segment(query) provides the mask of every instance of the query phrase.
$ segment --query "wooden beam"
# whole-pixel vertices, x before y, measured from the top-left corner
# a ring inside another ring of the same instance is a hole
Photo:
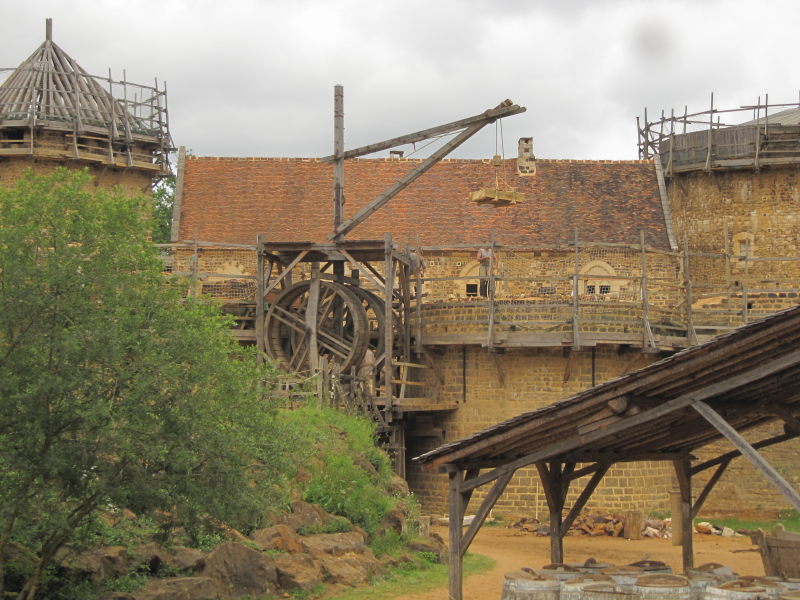
[[[800,510],[800,494],[732,427],[715,411],[707,403],[697,400],[692,403],[692,407],[696,410],[733,444],[779,491],[792,503],[796,510]]]
[[[699,512],[713,488],[719,480],[730,463],[731,459],[730,459],[719,464],[718,467],[712,476],[707,482],[702,491],[694,503],[691,510],[691,519],[694,520],[697,516]]]
[[[692,512],[691,497],[692,493],[691,488],[691,465],[688,459],[680,459],[673,462],[680,492],[680,498],[681,514],[679,515],[682,534],[682,564],[684,573],[687,573],[689,568],[693,568],[693,535]]]
[[[467,530],[464,534],[461,541],[460,552],[463,557],[483,523],[484,523],[490,512],[507,486],[514,473],[512,471],[505,474],[496,481],[492,488],[484,498],[472,522]]]
[[[436,164],[443,158],[466,141],[486,125],[496,119],[486,118],[471,125],[437,151],[376,198],[360,210],[353,216],[334,230],[333,234],[328,239],[335,239],[343,237],[372,214],[383,206],[404,189]],[[502,104],[496,108],[502,108]]]
[[[610,465],[601,463],[594,466],[595,471],[590,480],[584,488],[570,511],[563,521],[561,534],[562,538],[569,529],[577,516],[578,516],[588,500],[610,467]]]
[[[392,351],[394,338],[392,325],[393,321],[392,300],[392,296],[394,272],[394,265],[392,251],[393,246],[391,233],[387,232],[384,237],[385,250],[385,256],[384,275],[385,279],[384,294],[384,316],[385,320],[384,335],[384,381],[385,405],[387,410],[391,410],[392,406],[392,382],[393,376]]]
[[[354,259],[348,251],[340,247],[339,251],[353,267],[357,269],[365,275],[376,287],[381,292],[385,292],[385,287],[384,282],[377,279],[368,269],[364,271],[361,270],[363,265]]]
[[[800,435],[800,419],[785,406],[774,404],[770,404],[768,410],[784,421],[787,429],[792,432]]]
[[[307,358],[309,365],[309,370],[312,375],[319,366],[318,325],[319,314],[318,314],[320,287],[319,266],[319,262],[313,262],[312,265],[309,293],[305,314],[305,321],[308,350],[308,354]]]
[[[542,462],[537,462],[536,466],[538,470],[549,508],[549,515],[551,563],[563,563],[563,549],[562,516],[564,501],[566,495],[562,479],[562,472],[561,463],[551,462],[549,468]]]
[[[718,465],[730,459],[740,456],[741,452],[737,449],[724,454],[694,466],[691,471],[693,475],[707,469]],[[769,446],[796,438],[799,435],[793,434],[783,434],[755,442],[751,445],[754,449],[758,449]]]
[[[344,121],[343,98],[343,86],[337,84],[334,89],[334,154],[333,156],[334,168],[333,226],[334,232],[341,225],[343,217],[344,193]],[[335,235],[332,239],[337,239]]]
[[[488,314],[487,337],[486,345],[491,351],[494,346],[494,330],[496,305],[495,298],[495,288],[496,284],[495,277],[495,242],[493,231],[490,235],[489,273],[488,282],[488,301],[489,307]]]
[[[291,271],[309,252],[308,250],[304,250],[295,257],[288,266],[286,266],[280,276],[267,287],[264,292],[264,297],[277,286],[284,278],[291,277]]]
[[[463,489],[463,483],[462,486],[462,497],[465,514],[467,509],[475,488]],[[468,468],[464,474],[463,481],[465,482],[476,477],[479,473],[479,469],[475,468]]]
[[[459,469],[449,474],[449,511],[448,515],[449,521],[449,600],[463,600],[463,553],[461,552],[462,526],[465,509],[462,494],[461,486],[463,474]]]
[[[266,285],[265,280],[265,269],[266,263],[264,253],[258,250],[257,255],[256,282],[256,316],[255,327],[256,343],[258,351],[258,361],[262,362],[266,353],[266,347],[263,328],[265,315],[264,306],[265,289]],[[263,234],[257,234],[257,246],[260,250],[263,240]],[[273,265],[270,262],[270,273]]]
[[[796,350],[778,358],[755,365],[750,369],[686,394],[682,394],[671,400],[646,408],[636,415],[622,416],[615,422],[609,423],[603,428],[569,436],[557,443],[509,462],[505,466],[480,476],[481,481],[480,485],[498,477],[506,469],[511,468],[515,469],[573,451],[599,440],[656,420],[670,413],[688,406],[694,402],[703,400],[734,390],[747,383],[770,375],[800,363],[800,350]],[[499,435],[488,437],[455,451],[449,456],[440,457],[441,462],[432,461],[431,467],[447,462],[453,463],[473,452],[493,446],[504,439],[515,438],[529,431],[520,431],[520,426]],[[573,408],[577,416],[585,405],[575,404]],[[527,424],[533,431],[538,428],[536,424]]]
[[[398,146],[426,140],[439,135],[463,129],[478,122],[490,123],[500,118],[525,112],[526,108],[514,104],[510,100],[506,100],[495,108],[471,117],[386,140],[346,151],[342,154],[344,159],[349,159],[370,154]],[[332,155],[321,158],[321,162],[332,162],[337,158]]]

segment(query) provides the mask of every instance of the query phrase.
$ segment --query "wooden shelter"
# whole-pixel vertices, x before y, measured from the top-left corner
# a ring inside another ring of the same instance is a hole
[[[769,481],[776,486],[795,507],[800,510],[800,494],[755,450],[800,436],[800,307],[788,309],[676,354],[644,368],[579,393],[554,404],[518,416],[413,459],[427,468],[449,473],[450,539],[450,599],[459,600],[462,596],[462,559],[469,545],[516,470],[529,465],[537,466],[550,511],[551,561],[563,562],[563,537],[610,466],[620,462],[647,460],[672,461],[680,488],[682,531],[691,531],[692,520],[732,459],[744,454]],[[774,419],[784,420],[784,433],[749,444],[740,433]],[[692,451],[726,437],[735,449],[695,465]],[[466,508],[475,489],[492,484],[466,533],[461,529]],[[571,482],[586,476],[592,476],[565,517],[565,502]],[[714,468],[713,474],[693,502],[692,476]],[[693,565],[692,536],[683,537],[683,569]]]

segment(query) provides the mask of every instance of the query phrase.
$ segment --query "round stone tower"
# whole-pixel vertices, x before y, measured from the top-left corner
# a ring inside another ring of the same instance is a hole
[[[166,88],[146,86],[112,78],[111,73],[104,77],[91,75],[52,41],[52,20],[47,18],[46,39],[24,62],[14,69],[0,69],[0,186],[15,181],[27,168],[42,172],[57,166],[88,169],[95,178],[95,185],[107,187],[120,186],[131,193],[150,191],[155,180],[170,174],[168,155],[173,145],[168,129]]]
[[[736,327],[800,303],[800,103],[770,105],[760,100],[753,105],[730,110],[715,109],[712,99],[711,109],[692,114],[664,116],[639,128],[641,158],[653,158],[663,175],[664,191],[668,197],[675,237],[682,255],[680,275],[688,292],[690,323],[700,335],[713,323],[726,325],[719,330]],[[789,508],[785,499],[762,479],[746,460],[734,461],[711,494],[708,506],[740,507],[769,512]],[[773,465],[778,465],[794,486],[800,485],[800,441],[794,440],[761,451]],[[751,442],[783,432],[784,424],[781,419],[747,433]],[[723,442],[709,453],[725,451]],[[703,460],[709,451],[705,449],[698,456]]]

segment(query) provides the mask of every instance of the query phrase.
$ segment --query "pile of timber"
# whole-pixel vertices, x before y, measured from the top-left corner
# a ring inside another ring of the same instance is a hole
[[[642,537],[671,538],[671,519],[659,519],[652,517],[643,517],[642,513],[633,511],[623,514],[583,514],[577,517],[568,531],[566,535],[578,535],[624,537],[628,539],[638,539]],[[548,536],[551,530],[547,524],[542,524],[537,518],[522,518],[511,525],[511,527],[542,536]]]

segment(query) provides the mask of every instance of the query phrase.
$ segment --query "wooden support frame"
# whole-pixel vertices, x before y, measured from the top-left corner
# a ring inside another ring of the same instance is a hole
[[[474,124],[488,120],[491,122],[499,118],[525,112],[526,108],[515,105],[509,101],[505,101],[496,108],[489,110],[477,115],[442,125],[397,137],[344,152],[343,159],[349,159],[370,154],[398,146],[423,141],[439,135],[459,130]],[[337,158],[333,155],[321,158],[321,162],[332,162]]]
[[[573,298],[572,331],[573,335],[572,346],[575,351],[580,350],[581,345],[580,332],[580,295],[579,284],[580,266],[579,243],[579,236],[577,226],[574,231],[575,270],[573,276],[573,287],[572,294]]]
[[[451,152],[462,144],[488,124],[500,118],[525,111],[524,107],[517,106],[509,100],[505,100],[493,109],[486,111],[481,115],[467,119],[468,123],[464,124],[448,125],[448,131],[463,129],[457,136],[445,144],[422,163],[412,170],[346,221],[340,224],[334,224],[334,232],[327,238],[333,240],[340,240],[348,233],[431,168]],[[402,137],[365,148],[375,148],[367,150],[363,148],[358,151],[362,154],[366,154],[407,142]],[[343,160],[345,155],[335,155],[333,160]],[[405,138],[412,140],[419,132]]]
[[[488,287],[488,302],[489,308],[488,313],[487,336],[486,346],[491,351],[494,347],[494,331],[496,304],[495,300],[496,290],[496,279],[495,275],[496,259],[495,255],[496,247],[494,233],[491,233],[490,238],[489,270]]]
[[[309,251],[308,250],[304,250],[299,253],[295,257],[288,265],[284,267],[280,275],[271,283],[264,290],[262,298],[277,287],[280,283],[286,280],[287,284],[291,286],[291,273],[293,268],[303,260],[308,255]]]
[[[465,510],[465,504],[462,489],[463,475],[461,470],[455,470],[449,473],[449,509],[448,513],[449,527],[449,600],[463,600],[463,558],[466,548],[462,549],[462,527]]]
[[[334,167],[333,227],[334,231],[341,225],[343,217],[344,193],[344,120],[343,97],[343,85],[336,85],[334,89],[334,153],[333,157]],[[337,235],[331,239],[340,239]]]
[[[256,254],[257,265],[256,292],[256,319],[255,324],[256,340],[259,362],[263,362],[266,354],[266,346],[264,338],[264,319],[265,315],[264,298],[266,294],[265,289],[266,281],[264,272],[266,265],[265,254],[261,251],[263,239],[263,234],[258,234],[257,239],[257,244],[258,250]]]
[[[691,511],[691,520],[693,521],[697,516],[700,510],[704,504],[708,496],[731,462],[732,458],[731,458],[720,463],[715,471],[704,487],[692,506]]]
[[[312,267],[308,301],[305,314],[305,323],[307,340],[308,354],[307,358],[310,372],[313,373],[319,365],[318,330],[317,326],[320,288],[320,271],[318,262],[313,262]]]
[[[691,478],[691,465],[688,458],[674,460],[673,463],[680,492],[680,500],[681,512],[679,516],[683,534],[682,545],[682,565],[685,574],[693,565],[693,541],[692,510],[691,497],[692,493]]]
[[[365,275],[376,287],[380,293],[385,293],[385,281],[381,281],[373,275],[367,263],[360,263],[346,250],[340,247],[339,251],[353,267],[357,269]],[[363,266],[366,270],[362,271],[360,270]]]
[[[477,477],[464,485],[475,488],[497,478],[509,470],[513,470],[574,451],[585,445],[609,436],[624,432],[639,425],[658,419],[674,411],[690,406],[695,403],[730,391],[753,379],[768,376],[800,362],[800,350],[796,350],[768,363],[755,366],[751,369],[697,391],[683,394],[669,401],[654,406],[635,415],[624,416],[600,429],[576,434],[546,448],[518,458]],[[485,440],[486,445],[496,443],[496,440]],[[450,460],[459,460],[457,455]]]
[[[640,230],[641,262],[641,268],[642,272],[641,279],[642,321],[643,335],[643,352],[656,352],[657,350],[651,326],[649,312],[648,278],[647,273],[647,255],[645,245],[645,234],[644,230]]]
[[[731,426],[715,411],[707,404],[701,400],[695,400],[691,406],[698,412],[735,446],[740,453],[748,459],[765,478],[769,481],[791,502],[795,509],[800,510],[800,494]]]

